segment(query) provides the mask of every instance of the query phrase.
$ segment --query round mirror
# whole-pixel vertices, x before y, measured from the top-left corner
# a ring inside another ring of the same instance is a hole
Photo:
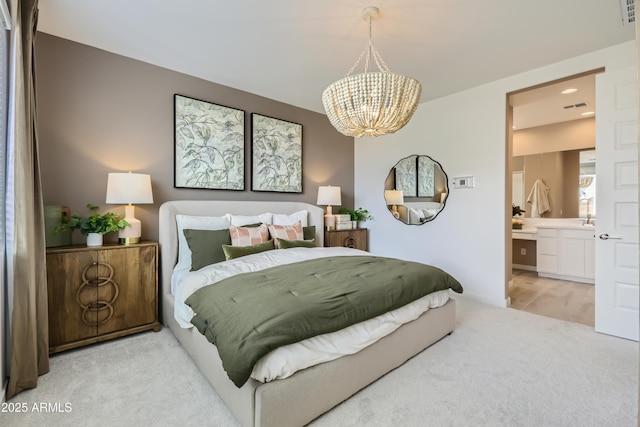
[[[391,214],[400,221],[406,224],[420,225],[434,220],[444,207],[448,194],[448,181],[447,176],[439,163],[427,155],[413,155],[402,159],[391,169],[385,181],[385,188],[384,195],[386,204]]]

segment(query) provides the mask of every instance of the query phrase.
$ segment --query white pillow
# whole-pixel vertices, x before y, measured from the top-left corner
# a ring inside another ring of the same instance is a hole
[[[273,214],[272,224],[277,225],[293,225],[300,221],[302,226],[304,227],[308,226],[308,210],[303,210],[296,212],[289,215],[287,214]]]
[[[419,224],[423,214],[422,209],[409,208],[409,223],[412,224]]]
[[[238,226],[245,226],[243,225],[262,223],[267,224],[271,223],[272,219],[272,213],[265,213],[260,215],[252,216],[235,215],[231,215],[231,225]]]
[[[178,231],[178,262],[173,271],[183,269],[190,270],[191,266],[191,259],[192,253],[185,238],[183,230],[187,229],[206,230],[215,230],[228,229],[231,224],[231,217],[228,213],[221,217],[205,216],[196,216],[177,214],[176,220]]]
[[[429,219],[435,216],[439,211],[439,209],[423,209],[424,217],[425,219]]]

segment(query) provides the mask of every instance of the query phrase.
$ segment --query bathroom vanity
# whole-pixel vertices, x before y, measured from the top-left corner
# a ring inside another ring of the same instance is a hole
[[[557,220],[546,223],[542,221],[533,225],[526,226],[521,230],[513,230],[512,239],[536,240],[536,270],[539,276],[594,284],[595,277],[595,227],[589,225],[585,226],[575,222]]]

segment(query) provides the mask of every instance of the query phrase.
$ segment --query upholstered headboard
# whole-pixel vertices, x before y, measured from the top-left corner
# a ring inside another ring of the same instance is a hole
[[[289,214],[303,210],[308,210],[308,225],[316,226],[316,241],[318,246],[323,246],[324,238],[324,213],[322,209],[314,205],[301,202],[276,202],[254,201],[238,201],[181,200],[177,201],[169,201],[162,204],[159,211],[160,275],[160,283],[162,294],[170,293],[170,285],[173,269],[177,261],[178,251],[178,240],[176,220],[176,214],[207,216],[221,216],[226,214],[247,215],[257,215],[268,212],[270,213]]]

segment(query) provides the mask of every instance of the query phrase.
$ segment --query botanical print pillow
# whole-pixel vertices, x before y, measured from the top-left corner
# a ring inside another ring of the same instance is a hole
[[[266,224],[262,224],[257,227],[237,227],[232,224],[229,228],[231,239],[232,246],[250,246],[269,241],[269,232]]]

